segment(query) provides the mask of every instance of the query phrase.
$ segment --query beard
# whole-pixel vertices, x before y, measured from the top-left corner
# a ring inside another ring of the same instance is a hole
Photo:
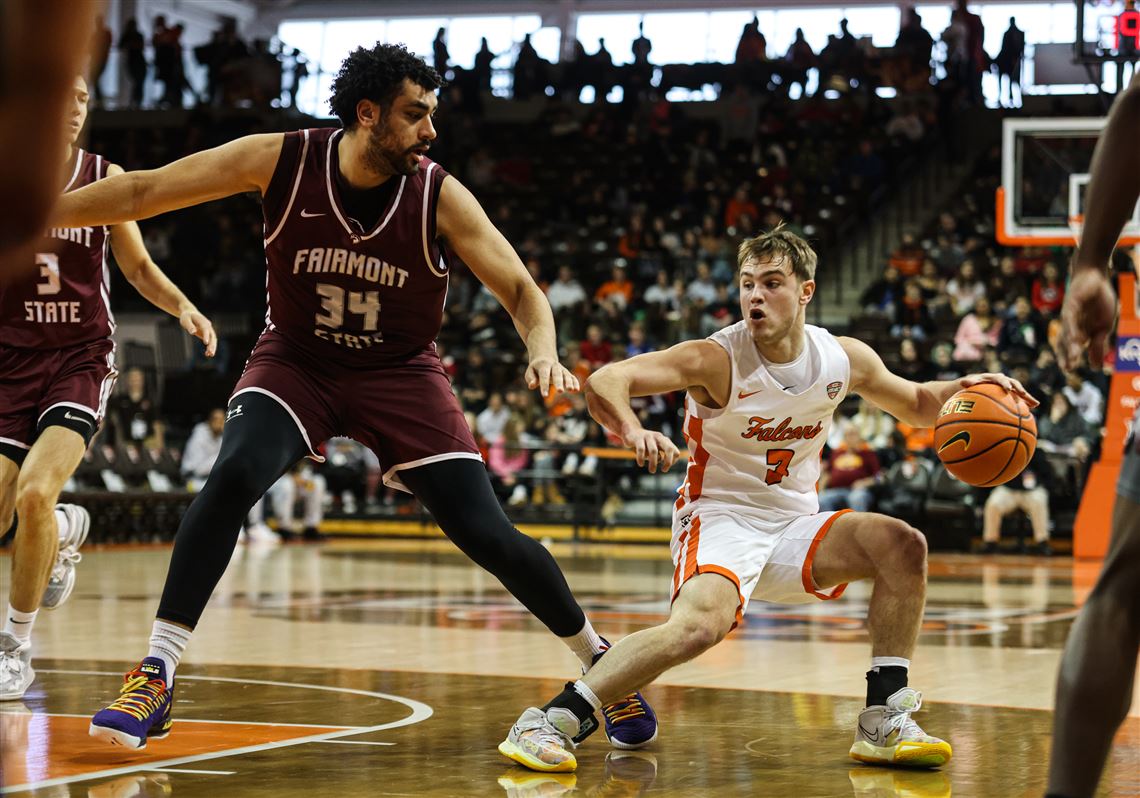
[[[367,167],[371,170],[381,174],[406,175],[413,175],[419,170],[419,164],[412,156],[411,150],[402,150],[394,147],[393,137],[384,132],[374,129],[370,134],[364,157]]]

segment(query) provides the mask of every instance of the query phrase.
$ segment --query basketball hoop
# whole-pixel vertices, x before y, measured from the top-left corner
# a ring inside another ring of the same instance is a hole
[[[1083,231],[1084,219],[1084,214],[1068,215],[1068,225],[1073,234],[1073,247],[1079,247],[1081,242],[1081,235]]]

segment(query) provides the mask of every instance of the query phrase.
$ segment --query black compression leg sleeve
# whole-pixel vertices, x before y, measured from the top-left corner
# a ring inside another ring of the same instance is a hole
[[[558,637],[578,635],[585,623],[585,614],[574,598],[560,569],[549,551],[538,542],[515,529],[495,497],[485,466],[480,462],[470,459],[451,459],[401,471],[399,476],[429,511],[443,531],[469,558],[498,578],[503,585]]]
[[[195,627],[215,587],[225,571],[234,551],[240,529],[250,508],[281,475],[309,451],[295,422],[278,402],[259,393],[247,392],[231,402],[218,458],[203,489],[192,502],[180,524],[157,617],[162,620]]]

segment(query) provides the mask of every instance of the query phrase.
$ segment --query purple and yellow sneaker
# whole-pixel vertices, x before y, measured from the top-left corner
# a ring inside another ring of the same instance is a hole
[[[160,658],[148,657],[142,660],[138,667],[125,675],[119,697],[111,704],[95,714],[89,728],[89,735],[114,745],[137,749],[145,749],[148,739],[161,739],[168,735],[172,726],[171,712],[173,700],[173,688],[167,686],[165,663]]]
[[[605,725],[605,733],[613,747],[624,750],[639,749],[651,743],[658,737],[658,722],[654,712],[640,692],[634,692],[602,708]],[[594,656],[595,663],[607,652],[603,651]],[[603,639],[608,651],[609,643]]]

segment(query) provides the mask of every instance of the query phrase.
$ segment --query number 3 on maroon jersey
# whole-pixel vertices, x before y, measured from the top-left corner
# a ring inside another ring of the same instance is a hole
[[[785,477],[789,475],[789,466],[795,454],[793,450],[787,449],[768,449],[766,459],[767,464],[775,467],[767,471],[765,478],[766,484],[773,485],[780,483]]]

